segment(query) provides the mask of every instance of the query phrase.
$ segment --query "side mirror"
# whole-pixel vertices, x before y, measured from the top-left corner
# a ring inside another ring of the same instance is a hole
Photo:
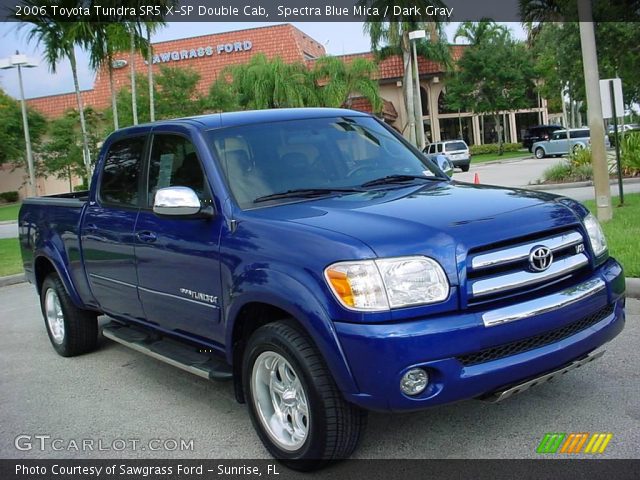
[[[442,155],[436,155],[431,158],[441,170],[449,177],[453,177],[454,168],[451,162],[446,156]]]
[[[191,188],[179,186],[160,188],[156,193],[153,206],[153,212],[158,215],[163,216],[193,216],[202,212],[202,206],[200,200],[196,194]]]

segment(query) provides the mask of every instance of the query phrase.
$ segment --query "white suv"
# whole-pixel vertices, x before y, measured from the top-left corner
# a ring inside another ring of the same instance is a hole
[[[446,156],[455,167],[459,167],[465,172],[469,171],[471,158],[468,145],[462,140],[449,140],[445,141],[434,142],[425,147],[426,148],[422,151],[427,154],[442,154]]]

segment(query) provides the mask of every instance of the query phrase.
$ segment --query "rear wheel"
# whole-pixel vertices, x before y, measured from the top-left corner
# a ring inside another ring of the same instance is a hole
[[[366,422],[366,412],[344,400],[319,353],[306,334],[291,319],[265,325],[254,332],[245,349],[243,361],[243,376],[244,390],[248,395],[248,405],[254,427],[267,450],[289,467],[300,470],[310,470],[318,468],[330,461],[348,457],[355,449],[364,430]]]
[[[538,147],[535,151],[535,157],[538,159],[543,159],[545,156],[545,152],[543,148],[542,147]]]
[[[573,149],[573,153],[577,153],[585,148],[583,144],[579,143],[578,143],[574,145],[572,151]]]
[[[89,352],[96,348],[98,335],[97,313],[81,309],[74,305],[60,279],[56,273],[51,273],[43,282],[40,295],[42,313],[49,338],[53,347],[60,356],[69,357]]]
[[[463,172],[468,172],[470,168],[470,164],[465,164],[460,167]]]

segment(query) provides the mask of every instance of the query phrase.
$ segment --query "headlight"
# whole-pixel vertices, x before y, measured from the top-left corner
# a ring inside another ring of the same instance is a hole
[[[433,303],[445,300],[449,293],[449,283],[441,266],[435,261],[427,257],[419,256],[335,263],[325,269],[325,276],[331,289],[341,304],[350,309],[361,311],[381,311],[408,306]]]
[[[584,219],[583,222],[588,234],[592,249],[595,255],[599,256],[607,250],[607,244],[605,236],[599,222],[596,217],[589,213]]]

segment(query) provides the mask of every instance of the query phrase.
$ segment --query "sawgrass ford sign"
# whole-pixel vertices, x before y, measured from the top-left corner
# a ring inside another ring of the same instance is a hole
[[[252,42],[247,40],[228,43],[220,44],[215,47],[211,46],[203,46],[198,48],[186,50],[177,50],[154,54],[153,59],[153,63],[163,63],[186,60],[197,58],[201,58],[207,56],[227,54],[231,54],[237,52],[248,51],[252,49]]]

